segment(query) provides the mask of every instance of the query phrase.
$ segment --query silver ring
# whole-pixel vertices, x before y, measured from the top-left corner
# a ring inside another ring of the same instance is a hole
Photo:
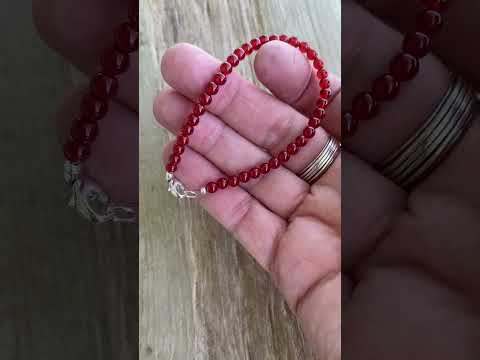
[[[333,136],[329,136],[328,140],[317,157],[310,162],[302,171],[297,174],[298,176],[311,185],[311,184],[315,183],[319,178],[325,174],[334,162],[341,150],[341,145]]]
[[[462,136],[472,123],[474,106],[477,101],[477,96],[473,88],[458,75],[452,75],[451,85],[427,121],[397,150],[377,165],[377,169],[385,176],[403,188],[408,189],[430,174],[437,165],[441,162]]]

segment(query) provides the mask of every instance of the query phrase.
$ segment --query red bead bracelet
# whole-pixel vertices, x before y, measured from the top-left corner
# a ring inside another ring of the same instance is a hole
[[[363,92],[357,95],[353,100],[351,110],[344,113],[342,117],[342,137],[346,138],[354,135],[358,129],[359,121],[367,120],[373,118],[379,111],[380,103],[393,100],[399,93],[401,83],[407,82],[415,78],[419,71],[420,65],[419,60],[428,54],[431,48],[431,36],[442,27],[443,23],[441,12],[445,7],[449,0],[421,0],[424,8],[417,18],[416,26],[415,30],[405,36],[403,44],[403,51],[394,57],[390,64],[389,72],[380,76],[374,80],[370,91]]]
[[[316,130],[321,124],[326,115],[326,109],[331,92],[328,73],[324,68],[324,64],[316,52],[308,43],[299,41],[296,37],[290,37],[286,35],[274,35],[268,36],[262,35],[234,50],[219,67],[219,71],[215,73],[203,92],[194,105],[192,111],[188,116],[174,146],[166,168],[170,191],[176,196],[183,197],[194,197],[206,193],[214,193],[219,190],[238,186],[242,183],[246,183],[252,179],[256,179],[278,168],[296,154],[315,136]],[[205,112],[212,99],[219,91],[220,87],[226,83],[229,76],[235,67],[248,56],[259,50],[264,44],[276,40],[284,42],[298,49],[312,62],[320,84],[320,94],[312,115],[302,133],[283,150],[266,162],[228,177],[223,177],[215,181],[211,181],[202,188],[200,192],[189,192],[185,190],[182,184],[174,179],[173,174],[177,169],[181,161],[181,157],[189,141],[189,136],[193,134],[195,128],[199,123],[201,117]]]

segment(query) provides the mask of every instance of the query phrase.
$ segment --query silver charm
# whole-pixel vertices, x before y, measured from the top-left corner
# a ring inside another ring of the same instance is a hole
[[[186,190],[184,185],[170,173],[166,173],[166,179],[168,186],[168,190],[171,194],[177,198],[181,199],[186,198],[197,198],[202,195],[206,194],[206,189],[204,187],[197,191]]]

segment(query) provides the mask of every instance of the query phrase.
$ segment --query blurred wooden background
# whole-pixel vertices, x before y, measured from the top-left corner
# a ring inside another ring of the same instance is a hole
[[[0,156],[1,160],[0,193],[0,360],[137,360],[138,338],[138,227],[117,225],[93,226],[66,207],[66,189],[63,183],[63,157],[57,134],[55,121],[56,111],[66,92],[71,90],[78,81],[84,82],[66,61],[45,46],[39,38],[33,25],[31,14],[31,1],[13,1],[8,4],[8,10],[0,11],[0,32],[4,34],[0,48]]]
[[[309,360],[314,358],[304,342],[300,330],[267,276],[229,235],[192,201],[177,202],[165,189],[163,165],[161,158],[162,146],[168,139],[167,133],[156,124],[152,115],[152,102],[158,90],[166,87],[160,76],[159,62],[165,49],[179,42],[189,42],[201,47],[222,59],[238,45],[259,34],[280,33],[294,34],[316,46],[331,71],[340,74],[340,0],[248,0],[238,1],[216,0],[197,1],[191,0],[140,0],[141,33],[140,98],[141,137],[140,142],[140,195],[141,213],[140,236],[140,359],[178,359],[213,360],[217,359],[288,360]],[[253,81],[251,69],[245,64],[238,70]]]

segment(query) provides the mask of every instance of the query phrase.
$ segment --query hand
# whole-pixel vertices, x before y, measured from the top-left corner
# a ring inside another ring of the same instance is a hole
[[[44,41],[89,78],[98,71],[102,54],[114,44],[115,29],[128,19],[128,8],[129,0],[88,0],[80,2],[72,0],[33,0],[33,13],[38,32]],[[119,94],[109,105],[109,110],[105,118],[99,120],[99,134],[91,148],[91,156],[85,163],[86,172],[98,183],[115,202],[128,203],[138,203],[138,53],[131,53],[129,70],[119,77]],[[88,89],[88,84],[82,87],[68,90],[58,115],[60,137],[62,144],[68,135],[72,122],[79,111],[82,97]],[[59,163],[59,176],[62,176],[63,166]],[[59,152],[63,151],[59,146]]]
[[[390,359],[478,359],[480,352],[480,321],[479,312],[480,296],[479,275],[480,229],[478,223],[480,213],[478,151],[480,136],[478,113],[473,125],[452,152],[430,176],[408,193],[371,169],[371,165],[384,158],[403,143],[429,116],[449,85],[448,68],[432,55],[421,60],[421,69],[416,79],[401,86],[400,94],[393,102],[382,104],[382,109],[375,119],[361,123],[358,134],[344,144],[354,155],[344,152],[343,177],[343,239],[342,264],[345,278],[343,317],[343,359]],[[396,25],[396,30],[391,29],[373,15],[351,1],[342,2],[343,53],[344,104],[350,104],[354,95],[369,88],[371,81],[387,69],[389,60],[399,50],[403,33],[409,30],[420,8],[417,2],[371,0],[366,3],[377,16]],[[433,39],[436,53],[453,70],[459,72],[473,84],[479,84],[478,60],[471,56],[479,51],[478,34],[463,25],[476,20],[480,9],[478,2],[453,0],[445,13],[446,23],[444,29]]]
[[[295,174],[306,166],[321,150],[327,139],[327,132],[320,128],[313,140],[285,165],[258,180],[236,188],[230,188],[202,197],[199,202],[212,216],[235,236],[240,242],[271,275],[291,308],[297,315],[307,336],[322,359],[340,359],[340,171],[340,157],[323,177],[311,187]],[[259,163],[267,161],[272,154],[276,154],[298,135],[305,126],[320,91],[311,65],[299,51],[282,42],[276,41],[264,45],[255,58],[255,71],[258,78],[276,97],[269,95],[233,72],[220,90],[195,129],[175,175],[191,189],[198,188],[222,175],[233,174]],[[173,133],[178,133],[198,96],[218,68],[220,62],[200,49],[188,44],[179,44],[165,51],[161,66],[163,77],[174,90],[164,90],[156,98],[154,113],[159,122]],[[340,96],[334,96],[328,108],[325,129],[336,136],[340,136]],[[331,75],[333,94],[339,93],[339,80]],[[165,146],[165,158],[169,155],[172,144]]]

